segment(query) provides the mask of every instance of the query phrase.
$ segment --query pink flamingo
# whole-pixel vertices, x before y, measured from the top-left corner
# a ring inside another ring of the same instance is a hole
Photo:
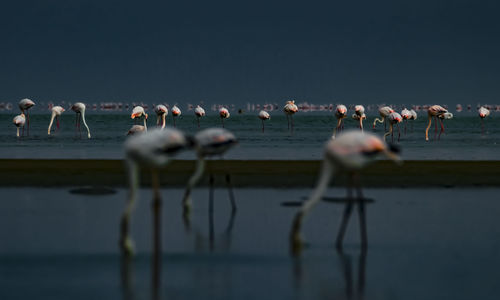
[[[262,124],[262,132],[264,132],[264,122],[265,120],[269,120],[270,118],[270,117],[269,113],[263,110],[261,110],[258,116],[260,120],[261,118]]]
[[[224,124],[224,119],[228,119],[230,117],[230,113],[229,113],[228,109],[227,109],[223,107],[219,109],[219,115],[221,119],[223,129],[225,127]]]
[[[155,107],[154,110],[157,116],[157,126],[160,127],[162,128],[160,129],[164,129],[166,125],[166,117],[168,114],[168,110],[166,106],[160,104]]]
[[[363,128],[363,120],[366,119],[365,110],[364,106],[362,105],[356,105],[355,108],[355,114],[352,115],[352,119],[360,121],[359,122],[359,127],[362,133],[364,131]]]
[[[194,112],[197,118],[197,123],[199,129],[200,127],[200,118],[205,116],[206,114],[204,109],[199,105],[197,105],[197,106],[194,110]]]
[[[379,114],[381,117],[381,119],[377,118],[376,117],[373,123],[373,128],[374,130],[377,122],[382,123],[384,123],[384,133],[386,130],[386,125],[385,118],[389,116],[389,114],[394,112],[394,111],[391,107],[387,106],[386,106],[379,108]]]
[[[401,113],[401,117],[403,118],[404,124],[404,134],[406,135],[407,128],[407,124],[408,120],[410,120],[412,116],[412,114],[408,109],[404,108]]]
[[[83,123],[87,130],[88,134],[88,137],[90,140],[91,136],[90,131],[85,119],[85,108],[86,110],[85,104],[81,103],[82,102],[78,102],[74,104],[73,104],[71,108],[76,114],[76,128],[80,133],[80,137],[81,139],[80,124],[80,118],[82,119]]]
[[[484,125],[484,119],[488,116],[490,115],[490,110],[483,106],[479,108],[478,112],[481,119],[482,136],[483,135],[484,135],[485,130]]]
[[[433,105],[428,108],[428,117],[429,123],[428,121],[428,126],[426,127],[425,136],[426,141],[430,140],[429,139],[428,136],[428,132],[431,126],[433,116],[436,120],[435,121],[435,137],[437,134],[437,123],[440,122],[441,126],[441,132],[444,132],[444,127],[442,121],[437,117],[447,112],[447,110],[441,106],[437,105]]]
[[[22,112],[20,115],[16,115],[13,119],[13,123],[17,128],[17,132],[16,136],[19,137],[20,137],[20,127],[24,127],[26,119],[25,115]],[[24,136],[24,133],[23,134]]]
[[[402,118],[400,114],[396,112],[392,112],[387,118],[390,126],[388,132],[384,134],[384,139],[390,134],[391,134],[392,142],[394,142],[393,133],[393,126],[396,125],[397,125],[398,129],[398,141],[400,141],[400,132],[399,123],[402,122]]]
[[[175,128],[176,126],[176,118],[180,116],[181,114],[181,110],[175,105],[174,105],[171,110],[173,119],[173,124]]]
[[[288,126],[288,130],[292,129],[291,130],[293,131],[294,125],[293,120],[293,116],[298,110],[297,104],[296,106],[294,100],[290,100],[292,101],[287,101],[285,105],[283,110],[287,117]],[[290,124],[290,118],[291,120],[291,127]]]
[[[21,100],[20,101],[18,105],[23,115],[25,115],[27,120],[27,136],[29,136],[30,122],[29,113],[29,109],[35,105],[35,103],[31,100],[26,98]],[[23,137],[24,135],[24,124],[23,126]]]
[[[337,105],[335,112],[335,116],[337,120],[337,124],[333,134],[332,137],[334,140],[336,137],[336,135],[337,131],[341,131],[344,129],[343,120],[343,119],[347,117],[347,110],[346,106],[341,104],[342,105]]]
[[[59,117],[65,110],[63,107],[59,106],[54,106],[51,111],[52,111],[51,119],[49,124],[48,131],[48,135],[52,134],[51,133],[51,128],[53,124],[54,118],[56,121],[56,127],[58,131],[60,129],[59,118]]]

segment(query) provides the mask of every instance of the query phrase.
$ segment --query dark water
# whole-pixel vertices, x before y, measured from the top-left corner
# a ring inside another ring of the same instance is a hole
[[[210,226],[207,210],[207,189],[198,188],[193,193],[194,207],[191,233],[186,233],[182,222],[180,201],[182,194],[181,189],[163,189],[163,253],[161,267],[161,283],[158,291],[160,299],[445,299],[497,299],[500,292],[497,277],[500,264],[500,227],[498,223],[500,205],[495,196],[500,192],[498,188],[482,189],[366,189],[365,195],[376,200],[367,206],[369,247],[366,253],[360,252],[358,221],[355,213],[349,225],[343,254],[336,252],[333,245],[343,208],[340,204],[320,203],[305,222],[304,237],[309,245],[298,259],[289,256],[287,240],[290,224],[296,208],[280,206],[283,201],[297,200],[309,194],[310,189],[235,189],[238,210],[232,228],[228,230],[231,217],[226,189],[215,189],[214,240],[210,241]],[[0,215],[0,299],[150,299],[154,293],[151,284],[151,233],[150,190],[143,190],[133,218],[133,234],[138,254],[126,268],[121,265],[117,242],[119,218],[127,191],[118,188],[116,195],[92,196],[70,194],[67,189],[15,188],[1,188]],[[329,195],[344,194],[342,189],[330,189]]]
[[[61,118],[61,131],[47,137],[47,131],[50,115],[40,113],[32,115],[30,136],[19,139],[15,137],[15,127],[12,123],[13,114],[0,114],[0,125],[3,129],[0,134],[0,158],[123,158],[122,145],[126,137],[126,132],[134,124],[127,113],[113,113],[107,114],[88,111],[87,122],[91,130],[92,138],[88,140],[84,131],[81,140],[75,133],[73,112],[67,110]],[[265,134],[261,132],[261,121],[254,115],[233,113],[230,119],[226,120],[226,128],[234,132],[241,144],[226,155],[227,159],[322,159],[322,145],[331,137],[336,122],[332,115],[323,113],[299,113],[294,116],[295,129],[292,135],[288,131],[286,117],[280,112],[274,112],[271,120],[267,121]],[[439,141],[434,141],[434,124],[430,132],[431,142],[424,142],[424,132],[428,119],[421,112],[419,118],[407,130],[407,135],[402,135],[400,143],[403,149],[403,157],[407,159],[480,160],[500,160],[500,119],[493,115],[485,120],[486,133],[482,136],[480,120],[475,114],[467,113],[456,114],[454,119],[445,121],[446,132]],[[196,118],[191,112],[187,112],[177,120],[178,128],[190,134],[197,132]],[[221,126],[220,119],[214,114],[201,119],[201,128]],[[356,128],[355,120],[347,119],[345,128]],[[370,130],[374,116],[369,116],[364,128]],[[182,160],[195,158],[193,152],[181,155]],[[148,124],[153,127],[157,116],[151,115]],[[383,135],[383,127],[379,123],[376,134]],[[169,114],[166,124],[173,125],[172,118]],[[404,125],[400,124],[402,132]]]

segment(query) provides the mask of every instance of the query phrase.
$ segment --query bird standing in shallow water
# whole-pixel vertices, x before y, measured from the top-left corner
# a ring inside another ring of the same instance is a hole
[[[23,116],[24,114],[27,121],[27,136],[29,136],[30,122],[29,113],[29,109],[34,106],[35,106],[35,103],[31,100],[26,98],[21,100],[20,101],[18,105],[22,113]],[[23,126],[23,137],[24,135],[24,124]]]
[[[195,115],[197,118],[197,125],[199,129],[200,127],[200,118],[205,116],[206,114],[204,109],[199,105],[197,105],[197,106],[194,110]]]
[[[366,119],[365,110],[364,106],[360,105],[356,105],[355,108],[355,114],[352,115],[352,119],[360,121],[359,122],[359,127],[362,133],[364,131],[363,128],[363,120]]]
[[[448,112],[447,111],[446,109],[438,105],[433,105],[428,108],[428,117],[429,123],[428,121],[428,126],[426,127],[425,136],[426,141],[430,140],[429,139],[428,136],[428,132],[431,126],[433,116],[435,119],[435,137],[436,139],[438,122],[439,122],[441,126],[441,130],[440,134],[444,131],[444,127],[442,121],[438,116]]]
[[[404,135],[406,135],[407,125],[408,120],[410,120],[412,116],[412,114],[408,109],[404,108],[401,113],[401,116],[403,120],[404,124]]]
[[[168,110],[166,106],[161,104],[156,106],[155,106],[154,110],[157,116],[157,127],[161,127],[161,129],[164,129],[166,125],[166,117],[168,114]]]
[[[16,136],[19,137],[20,137],[20,127],[24,127],[26,119],[24,114],[22,112],[21,114],[14,117],[13,120],[13,124],[17,127],[17,131]]]
[[[258,118],[259,116],[259,118],[262,122],[262,131],[263,133],[265,128],[264,125],[264,121],[269,120],[270,118],[270,117],[269,113],[263,110],[262,109],[259,113]]]
[[[479,116],[481,119],[481,124],[482,134],[483,136],[485,131],[484,124],[484,119],[490,115],[490,110],[483,106],[479,108],[478,112]]]
[[[283,110],[287,117],[288,126],[288,130],[291,130],[293,133],[294,125],[293,120],[293,116],[298,110],[297,104],[296,106],[294,100],[290,100],[292,101],[287,101],[285,105]]]
[[[90,131],[85,119],[85,108],[86,110],[85,104],[81,103],[82,102],[78,102],[74,104],[73,104],[71,108],[76,114],[76,130],[80,133],[80,137],[81,139],[80,122],[80,117],[83,122],[83,123],[87,130],[88,134],[88,137],[90,140],[91,136]]]
[[[175,105],[174,105],[171,110],[172,115],[173,119],[173,124],[175,128],[176,126],[176,118],[180,116],[181,114],[181,110]]]
[[[390,134],[391,134],[392,142],[394,142],[393,131],[393,126],[396,125],[397,125],[398,131],[398,142],[400,139],[400,131],[399,124],[402,120],[402,118],[400,114],[396,112],[392,112],[387,118],[390,127],[388,132],[384,134],[384,139]]]
[[[332,137],[334,140],[337,134],[337,131],[341,132],[344,128],[343,121],[343,119],[347,117],[347,109],[345,105],[338,105],[336,108],[335,112],[335,116],[337,120],[337,122],[336,127],[332,136]]]
[[[48,135],[52,134],[51,133],[51,129],[54,119],[56,119],[56,127],[58,131],[60,129],[59,118],[59,117],[65,110],[63,107],[59,106],[55,106],[51,108],[52,113],[51,118],[48,129]]]
[[[391,107],[387,106],[386,106],[379,108],[379,114],[381,117],[381,119],[377,118],[376,117],[373,123],[373,128],[374,130],[377,122],[382,123],[384,123],[384,133],[386,130],[386,119],[390,114],[394,112],[394,111]]]
[[[223,129],[225,127],[224,124],[224,119],[228,119],[230,117],[230,113],[229,112],[226,108],[223,107],[219,109],[219,115],[221,119]]]
[[[361,239],[362,247],[366,249],[367,243],[367,239],[365,213],[364,203],[361,188],[356,179],[356,174],[372,161],[380,154],[384,155],[390,159],[399,162],[398,149],[393,146],[389,146],[382,140],[373,134],[363,133],[359,131],[348,131],[341,135],[337,139],[327,142],[325,149],[325,156],[320,177],[316,186],[310,197],[302,206],[295,216],[292,226],[290,237],[291,248],[294,253],[298,252],[302,245],[302,241],[300,233],[304,217],[321,198],[328,186],[333,173],[346,172],[349,177],[348,194],[349,198],[345,208],[336,242],[337,249],[341,249],[343,239],[347,225],[355,200],[351,198],[352,192],[352,188],[355,187],[358,195],[357,204],[358,203],[361,232]]]

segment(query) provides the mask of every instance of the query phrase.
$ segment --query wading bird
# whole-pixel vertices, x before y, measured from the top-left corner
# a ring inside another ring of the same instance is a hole
[[[379,108],[379,114],[381,117],[381,119],[377,118],[376,117],[373,123],[373,129],[375,129],[376,125],[377,122],[382,123],[384,123],[384,132],[387,130],[386,125],[387,122],[385,120],[389,115],[390,114],[394,112],[394,111],[391,107],[387,106],[385,106]]]
[[[210,128],[198,132],[194,137],[193,142],[198,158],[195,172],[193,174],[189,180],[183,197],[184,217],[187,224],[189,223],[189,214],[191,207],[191,192],[203,174],[205,162],[205,158],[207,157],[220,155],[221,156],[232,147],[238,143],[234,135],[228,130],[220,128]],[[236,206],[230,180],[230,175],[226,173],[226,182],[228,186],[230,199],[233,211],[236,211]],[[214,179],[211,173],[209,177],[210,188],[209,209],[213,210],[213,187]]]
[[[21,100],[20,101],[18,105],[23,115],[25,115],[25,117],[27,121],[27,136],[29,136],[30,122],[29,113],[29,109],[35,105],[35,103],[31,100],[26,98]],[[24,124],[23,126],[23,137],[24,135]]]
[[[342,172],[347,173],[349,178],[348,193],[348,197],[336,242],[336,247],[341,250],[343,239],[352,210],[353,204],[358,203],[361,232],[361,239],[362,247],[366,249],[367,243],[366,223],[365,214],[364,201],[361,189],[357,179],[357,175],[366,165],[374,160],[380,153],[391,159],[399,163],[400,159],[398,155],[399,149],[393,145],[389,146],[381,139],[375,135],[358,131],[348,131],[341,135],[337,139],[327,142],[325,149],[325,157],[323,161],[322,170],[315,189],[308,200],[304,203],[300,209],[296,214],[292,225],[290,237],[291,248],[294,253],[298,252],[302,246],[302,241],[300,233],[304,217],[322,197],[328,186],[331,178],[333,174]],[[358,200],[352,199],[352,190],[353,186],[357,191]]]
[[[289,101],[287,101],[285,105],[283,110],[287,117],[288,127],[289,131],[291,128],[292,132],[294,127],[293,119],[293,115],[298,111],[298,107],[295,105],[295,101],[293,100]]]
[[[199,105],[197,105],[197,106],[194,110],[195,115],[197,119],[197,125],[199,129],[200,127],[200,118],[205,116],[206,114],[204,109]]]
[[[482,134],[484,135],[485,130],[484,123],[484,119],[490,115],[490,110],[483,106],[479,108],[478,112],[479,116],[481,119],[481,124]]]
[[[132,120],[133,118],[135,123],[137,119],[138,121],[141,117],[143,118],[143,122],[144,130],[147,131],[147,122],[148,114],[147,114],[142,106],[135,106],[132,111],[131,118]]]
[[[58,131],[60,129],[59,118],[59,117],[65,110],[63,107],[59,106],[55,106],[51,108],[52,113],[51,118],[48,129],[48,135],[52,134],[51,133],[51,128],[53,124],[54,118],[56,121],[56,127]]]
[[[363,128],[363,120],[366,119],[365,110],[364,106],[360,105],[356,105],[355,108],[355,114],[352,115],[352,119],[360,121],[359,122],[359,127],[362,132],[364,131]]]
[[[166,117],[168,114],[168,110],[166,106],[159,104],[161,105],[157,105],[154,109],[155,114],[156,112],[157,118],[157,127],[161,127],[161,129],[164,129],[166,125]]]
[[[20,127],[24,127],[26,119],[25,115],[22,112],[20,115],[16,115],[13,119],[13,124],[17,127],[17,131],[16,136],[19,137],[20,137]]]
[[[173,119],[173,124],[175,128],[176,126],[176,118],[180,116],[181,114],[181,110],[175,105],[174,105],[171,110],[172,115]]]
[[[85,119],[85,108],[86,110],[85,104],[81,103],[82,102],[77,102],[71,106],[71,108],[76,114],[76,130],[80,133],[80,137],[81,137],[80,124],[80,117],[83,122],[83,123],[87,130],[88,134],[88,137],[90,140],[91,136],[90,131]]]
[[[336,127],[332,136],[333,139],[335,139],[337,132],[338,131],[342,131],[344,128],[343,119],[347,117],[347,109],[345,105],[337,105],[335,112],[335,116],[337,120],[337,122]]]
[[[413,133],[413,127],[414,127],[413,123],[417,118],[417,112],[413,109],[411,109],[410,112],[411,115],[409,119],[410,121],[411,119],[412,123],[411,129]]]
[[[260,111],[258,116],[262,123],[262,131],[263,133],[265,129],[264,125],[264,121],[269,120],[270,118],[270,117],[269,113],[263,110]]]
[[[226,108],[223,107],[219,109],[219,115],[221,119],[222,125],[223,129],[224,127],[224,119],[228,119],[230,117],[230,113],[229,112]]]
[[[151,130],[142,134],[134,135],[128,138],[125,143],[126,162],[128,171],[129,181],[129,191],[127,204],[121,218],[119,246],[125,255],[133,255],[134,245],[130,235],[129,225],[132,212],[134,207],[137,191],[139,187],[139,168],[149,169],[152,177],[153,197],[153,223],[155,228],[153,245],[155,250],[159,250],[160,246],[160,216],[161,200],[159,186],[159,169],[167,165],[176,154],[181,150],[190,146],[189,142],[185,137],[183,133],[178,130],[171,128],[165,128],[164,130],[156,129]]]
[[[412,112],[405,108],[401,111],[401,116],[403,120],[404,124],[404,133],[406,136],[407,124],[408,120],[410,120],[412,116]]]
[[[433,116],[435,119],[435,137],[437,134],[438,122],[440,123],[441,127],[441,132],[444,132],[444,128],[443,124],[441,120],[438,116],[448,112],[447,111],[446,109],[438,105],[433,105],[428,108],[428,117],[429,123],[428,121],[428,126],[426,127],[425,136],[426,141],[430,140],[429,139],[428,136],[428,132],[431,126]]]
[[[394,142],[393,131],[393,126],[396,125],[397,125],[398,131],[398,141],[400,141],[400,132],[399,123],[402,122],[402,117],[399,113],[395,112],[394,112],[390,114],[389,115],[387,118],[390,127],[388,132],[384,134],[384,140],[390,133],[391,135],[391,141]]]
[[[454,117],[452,113],[448,112],[438,115],[438,119],[439,118],[441,123],[444,124],[444,120],[449,120],[453,118]],[[444,130],[441,130],[438,136],[438,140],[440,140],[440,137]]]

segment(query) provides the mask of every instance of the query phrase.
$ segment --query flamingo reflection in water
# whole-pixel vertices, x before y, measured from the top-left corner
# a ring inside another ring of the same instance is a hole
[[[345,172],[349,175],[348,193],[348,197],[336,242],[336,248],[341,250],[343,239],[352,210],[354,203],[358,204],[361,232],[361,240],[362,248],[367,248],[367,239],[364,201],[362,191],[357,179],[357,173],[365,167],[371,162],[380,154],[384,155],[393,161],[400,162],[399,152],[399,148],[393,145],[388,145],[381,139],[375,135],[358,131],[348,131],[336,139],[328,142],[325,148],[325,156],[319,180],[315,189],[308,200],[304,202],[302,206],[295,216],[292,226],[290,236],[291,249],[294,254],[300,252],[302,244],[301,229],[304,217],[321,198],[326,190],[328,186],[333,173]],[[358,198],[353,200],[352,196],[352,191],[353,185],[356,189]]]

